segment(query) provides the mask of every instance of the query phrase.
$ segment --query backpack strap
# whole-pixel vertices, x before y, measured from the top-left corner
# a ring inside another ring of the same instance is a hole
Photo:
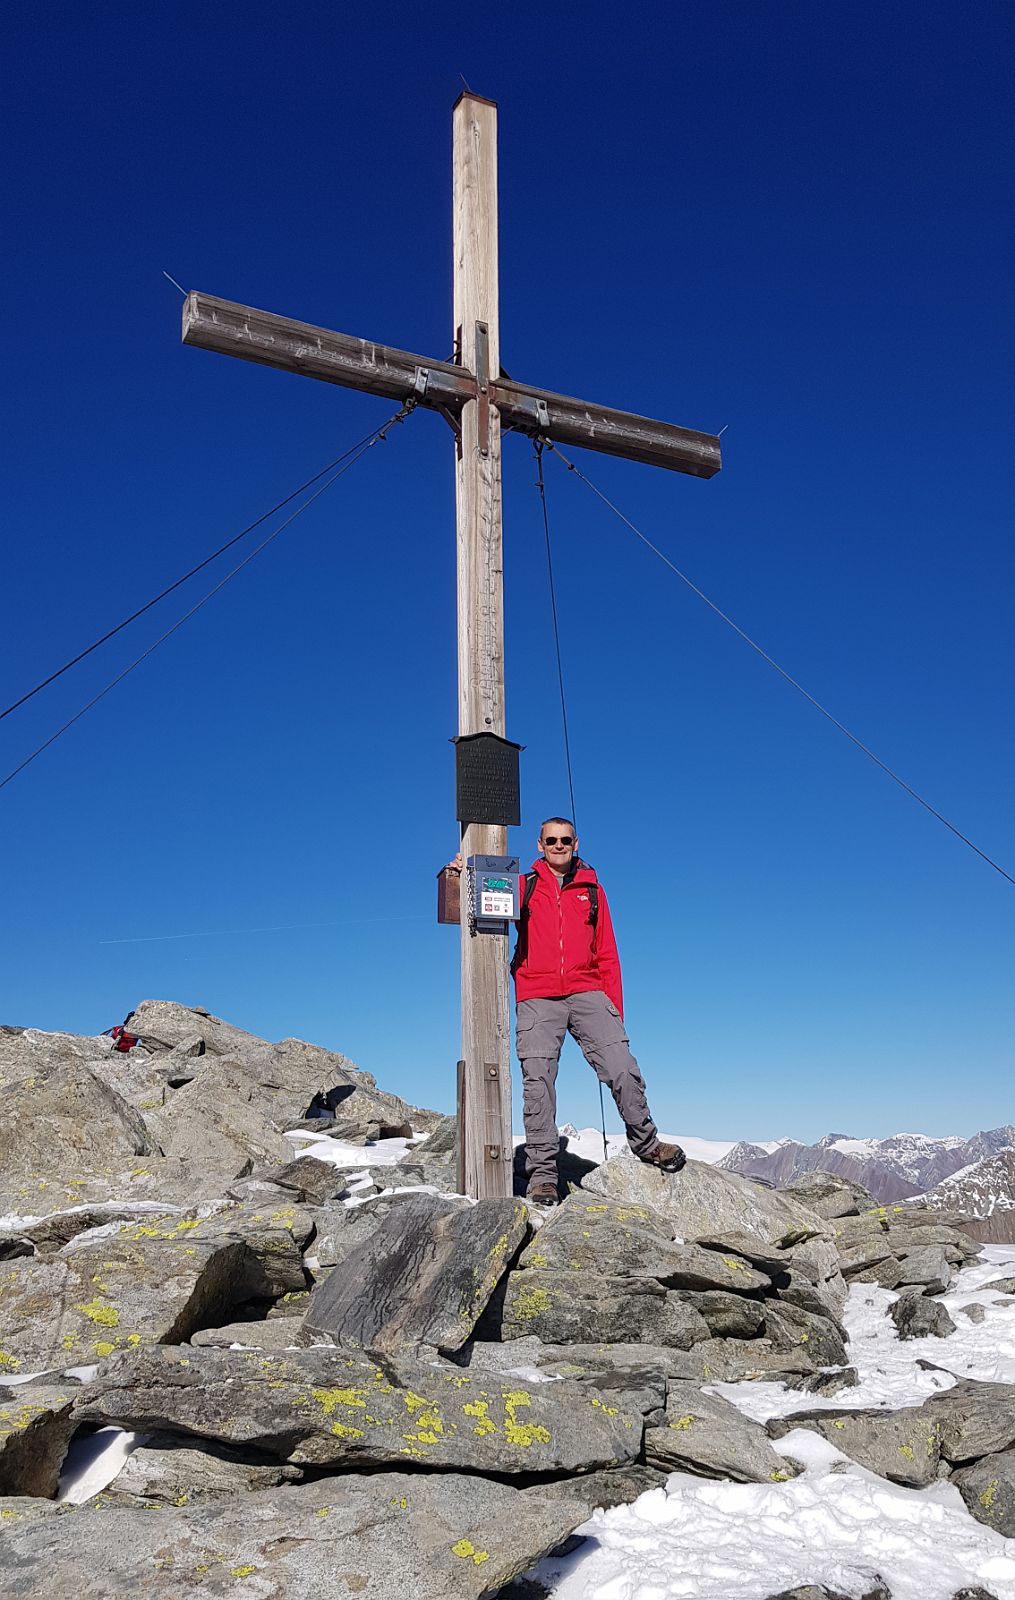
[[[534,869],[525,874],[525,884],[519,921],[519,925],[528,913],[528,908],[538,880],[538,874]],[[598,925],[599,905],[599,885],[595,881],[587,886],[590,904],[589,925],[594,928]]]
[[[599,887],[597,882],[593,882],[588,887],[590,903],[589,923],[593,928],[597,928],[599,911]]]

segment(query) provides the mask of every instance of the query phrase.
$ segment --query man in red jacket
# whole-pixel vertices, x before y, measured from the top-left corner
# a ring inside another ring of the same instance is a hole
[[[607,899],[593,869],[579,858],[573,822],[556,816],[542,823],[538,844],[541,854],[534,864],[535,882],[519,924],[518,942],[512,966],[517,999],[517,1052],[522,1072],[528,1198],[541,1206],[555,1204],[558,1198],[556,1102],[555,1085],[564,1033],[570,1032],[602,1082],[610,1089],[626,1128],[630,1148],[639,1159],[666,1172],[678,1172],[686,1159],[679,1146],[661,1143],[646,1100],[645,1086],[624,1027],[621,969]]]

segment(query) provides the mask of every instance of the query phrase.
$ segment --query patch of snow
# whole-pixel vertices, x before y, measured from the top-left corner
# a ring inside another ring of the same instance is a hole
[[[965,1177],[975,1171],[977,1167],[982,1165],[983,1161],[977,1161],[969,1164],[959,1169],[944,1179],[938,1187],[943,1188],[957,1183]]]
[[[664,1142],[680,1144],[689,1158],[714,1165],[733,1149],[736,1141],[703,1139],[699,1136],[661,1133],[660,1137]],[[568,1124],[558,1130],[568,1141],[568,1151],[581,1159],[600,1164],[603,1159],[603,1136],[601,1130],[593,1128],[575,1129]],[[626,1136],[622,1134],[607,1134],[607,1147],[610,1158],[629,1152]],[[524,1142],[523,1136],[515,1136],[515,1146]]]
[[[805,1464],[803,1476],[786,1483],[743,1485],[676,1474],[628,1506],[597,1512],[577,1532],[587,1540],[570,1558],[547,1558],[534,1570],[557,1600],[756,1600],[798,1585],[822,1584],[844,1595],[861,1596],[881,1576],[896,1600],[949,1600],[959,1588],[981,1585],[1002,1600],[1015,1600],[1015,1544],[971,1518],[956,1488],[944,1483],[919,1491],[899,1487],[859,1467],[809,1430],[796,1430],[776,1443],[776,1450]]]
[[[802,1394],[780,1383],[758,1382],[716,1384],[709,1387],[757,1422],[807,1409],[897,1408],[920,1404],[933,1393],[951,1387],[962,1378],[1015,1384],[1015,1303],[1005,1305],[993,1292],[984,1294],[984,1286],[995,1278],[1015,1275],[1015,1246],[985,1246],[980,1261],[958,1273],[951,1291],[941,1298],[956,1324],[956,1331],[944,1339],[932,1337],[902,1341],[887,1312],[898,1296],[875,1285],[852,1285],[843,1319],[848,1335],[848,1358],[860,1377],[858,1386],[828,1397]],[[986,1311],[983,1322],[976,1325],[961,1313],[961,1307],[980,1302]],[[921,1357],[946,1371],[925,1371],[916,1364]]]
[[[957,1590],[979,1585],[1003,1600],[1015,1600],[1015,1543],[972,1519],[955,1487],[943,1481],[921,1491],[896,1486],[856,1465],[814,1431],[796,1428],[773,1447],[804,1466],[803,1476],[785,1484],[741,1485],[676,1474],[629,1505],[597,1513],[577,1531],[586,1542],[568,1558],[547,1558],[533,1570],[555,1600],[756,1600],[799,1584],[824,1584],[838,1592],[858,1598],[882,1576],[895,1600],[950,1600]],[[886,1311],[897,1296],[873,1285],[852,1285],[845,1314],[850,1361],[858,1369],[859,1386],[825,1399],[766,1382],[709,1385],[757,1421],[803,1409],[914,1406],[965,1377],[1015,1384],[1015,1304],[1007,1305],[985,1286],[994,1279],[1015,1274],[1015,1246],[985,1246],[980,1261],[960,1272],[944,1302],[956,1321],[956,1332],[946,1339],[901,1340]],[[985,1306],[984,1322],[972,1325],[960,1310],[973,1302]],[[919,1356],[949,1370],[928,1372],[916,1366]]]
[[[72,1377],[82,1384],[90,1383],[96,1376],[99,1370],[99,1363],[65,1368],[62,1376],[67,1377]]]
[[[89,1435],[76,1437],[70,1445],[59,1481],[56,1501],[80,1505],[109,1486],[121,1471],[131,1453],[146,1442],[148,1436],[108,1426]]]
[[[515,1376],[525,1381],[540,1384],[564,1381],[559,1377],[548,1373],[530,1364],[521,1364],[511,1368],[503,1369],[500,1377]]]
[[[368,1167],[396,1165],[406,1156],[410,1142],[405,1138],[388,1138],[364,1145],[348,1144],[325,1133],[317,1134],[303,1129],[287,1131],[284,1137],[293,1142],[304,1141],[304,1146],[295,1151],[295,1157],[313,1156],[339,1167]]]
[[[869,1158],[876,1155],[880,1141],[873,1139],[840,1138],[833,1141],[825,1147],[847,1155],[855,1155]]]

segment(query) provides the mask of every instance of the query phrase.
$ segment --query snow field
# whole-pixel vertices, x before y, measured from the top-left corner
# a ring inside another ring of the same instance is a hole
[[[956,1488],[944,1481],[920,1492],[894,1485],[861,1468],[812,1431],[798,1428],[773,1444],[776,1451],[806,1466],[803,1476],[784,1484],[739,1485],[672,1473],[665,1487],[648,1492],[629,1505],[595,1513],[578,1531],[588,1542],[564,1561],[546,1560],[534,1570],[556,1600],[759,1600],[797,1584],[820,1583],[854,1598],[865,1593],[879,1574],[896,1600],[949,1600],[961,1588],[979,1585],[1003,1600],[1015,1600],[1015,1543],[972,1519]],[[949,1338],[902,1341],[886,1312],[897,1296],[872,1285],[852,1286],[844,1319],[849,1335],[848,1355],[859,1373],[860,1385],[827,1399],[761,1381],[707,1386],[758,1422],[804,1409],[914,1406],[964,1377],[1015,1384],[1015,1305],[982,1287],[994,1279],[1015,1275],[1015,1246],[986,1246],[980,1261],[957,1275],[956,1288],[943,1299],[958,1327]],[[977,1301],[985,1306],[985,1321],[972,1325],[960,1308]],[[948,1371],[925,1371],[916,1364],[921,1357]]]
[[[900,1488],[854,1465],[816,1434],[800,1428],[776,1443],[776,1450],[806,1465],[804,1475],[786,1484],[738,1485],[673,1473],[665,1486],[644,1494],[630,1506],[597,1513],[579,1530],[589,1542],[568,1559],[545,1561],[535,1570],[558,1600],[757,1600],[797,1585],[816,1582],[858,1598],[881,1576],[896,1600],[949,1600],[961,1587],[979,1583],[1003,1600],[1015,1597],[1015,1544],[971,1519],[956,1489],[944,1483],[922,1492]]]

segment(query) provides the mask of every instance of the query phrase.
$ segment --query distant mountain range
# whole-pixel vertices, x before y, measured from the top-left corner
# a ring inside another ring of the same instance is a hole
[[[976,1239],[986,1243],[1007,1243],[1015,1241],[1015,1149],[1007,1148],[955,1172],[925,1195],[922,1202],[927,1208],[957,1210],[977,1220],[967,1225],[967,1231]]]
[[[835,1173],[863,1185],[880,1204],[891,1204],[933,1191],[939,1193],[948,1180],[960,1180],[936,1205],[961,1205],[977,1217],[1008,1209],[1015,1226],[1015,1126],[1008,1125],[963,1139],[957,1136],[934,1137],[917,1134],[897,1134],[883,1139],[859,1138],[831,1132],[811,1146],[788,1139],[762,1144],[738,1142],[715,1164],[722,1169],[764,1179],[782,1189],[804,1173],[818,1169]],[[984,1203],[993,1196],[993,1207],[990,1213],[975,1208]]]

